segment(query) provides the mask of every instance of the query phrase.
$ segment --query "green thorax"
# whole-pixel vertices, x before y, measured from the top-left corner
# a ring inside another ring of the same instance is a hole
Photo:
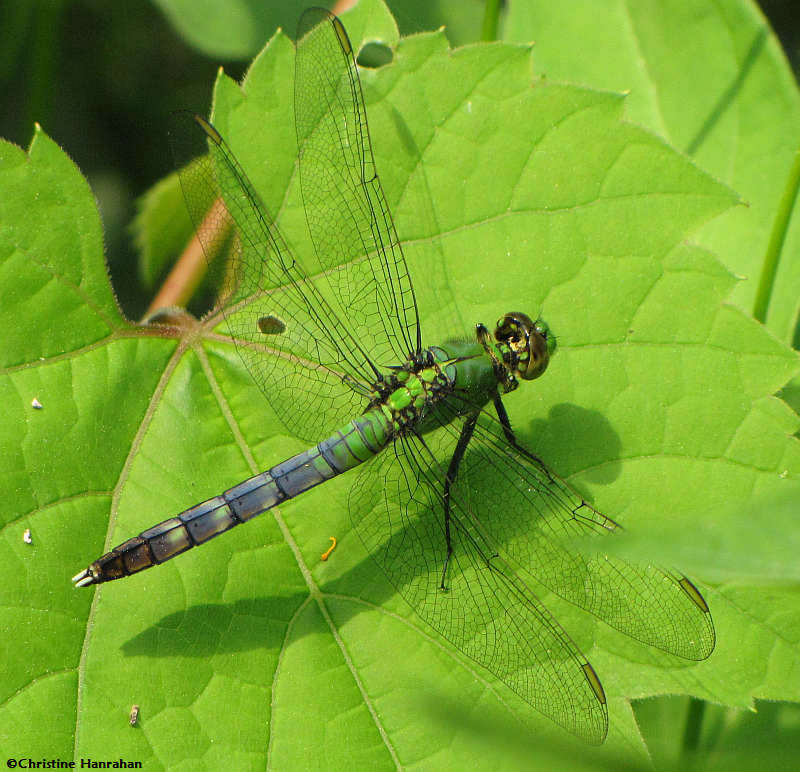
[[[419,356],[391,372],[384,381],[374,386],[370,409],[381,413],[390,424],[394,433],[399,433],[417,423],[432,407],[456,394],[461,404],[468,403],[477,409],[487,403],[498,387],[498,380],[493,361],[479,342],[451,341],[425,350]]]
[[[498,322],[493,335],[482,325],[476,325],[476,339],[472,341],[449,341],[417,353],[403,365],[394,369],[381,381],[373,385],[372,394],[367,413],[379,416],[388,434],[396,434],[417,425],[429,410],[447,399],[459,414],[477,411],[483,407],[500,391],[505,393],[517,388],[520,379],[529,380],[538,377],[544,372],[555,349],[555,340],[542,320],[533,321],[521,312],[512,312],[503,316]]]

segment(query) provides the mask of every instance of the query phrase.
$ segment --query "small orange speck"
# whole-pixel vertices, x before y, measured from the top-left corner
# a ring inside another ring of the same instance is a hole
[[[321,560],[326,561],[332,552],[335,548],[337,544],[336,537],[331,536],[330,539],[332,543],[328,550],[321,555]]]

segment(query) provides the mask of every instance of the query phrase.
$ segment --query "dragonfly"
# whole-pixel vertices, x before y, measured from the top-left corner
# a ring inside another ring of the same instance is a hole
[[[522,383],[543,376],[556,351],[556,339],[545,322],[514,310],[502,315],[492,331],[478,323],[472,337],[425,346],[412,279],[375,166],[355,53],[341,20],[320,8],[302,15],[296,42],[295,118],[302,199],[317,262],[304,266],[289,248],[250,180],[217,130],[200,115],[183,115],[184,132],[200,142],[201,158],[181,168],[181,185],[199,237],[209,260],[224,240],[231,265],[223,314],[241,359],[288,431],[314,446],[140,533],[101,556],[72,579],[79,588],[130,576],[173,558],[343,473],[353,476],[347,502],[353,528],[390,583],[426,623],[545,716],[589,743],[602,744],[609,728],[606,696],[594,668],[538,597],[546,590],[585,610],[634,639],[687,660],[703,661],[715,647],[715,632],[708,604],[688,577],[647,564],[638,565],[603,551],[603,542],[621,528],[589,504],[518,441],[503,400]],[[595,553],[575,545],[585,539],[601,539]]]

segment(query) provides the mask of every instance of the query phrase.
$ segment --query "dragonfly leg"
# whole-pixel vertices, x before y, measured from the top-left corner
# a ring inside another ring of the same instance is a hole
[[[541,469],[547,476],[552,483],[554,481],[546,465],[535,455],[522,446],[517,440],[513,430],[506,410],[499,393],[495,393],[493,399],[493,403],[499,420],[508,443],[524,456],[538,464]]]
[[[540,459],[517,442],[505,408],[498,392],[493,399],[495,409],[507,440],[517,451],[530,460],[538,464],[541,469],[547,476],[551,483],[556,484],[554,479],[549,470]],[[596,525],[598,524],[609,531],[621,529],[620,525],[610,518],[597,511],[581,498],[581,503],[573,509],[573,518],[582,519]],[[582,508],[586,509],[592,514],[587,516],[581,513]]]
[[[459,466],[473,434],[478,417],[477,412],[467,419],[462,428],[460,436],[449,465],[445,478],[443,501],[444,505],[444,515],[445,535],[447,552],[443,566],[440,589],[446,591],[445,578],[452,551],[452,546],[450,528],[450,489],[456,478]]]

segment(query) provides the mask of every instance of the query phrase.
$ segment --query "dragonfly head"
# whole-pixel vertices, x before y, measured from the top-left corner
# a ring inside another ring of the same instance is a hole
[[[503,364],[514,376],[527,380],[535,379],[544,373],[556,348],[556,340],[546,323],[540,319],[533,321],[526,314],[519,312],[511,312],[505,314],[498,322],[494,334],[495,339],[502,354]]]

